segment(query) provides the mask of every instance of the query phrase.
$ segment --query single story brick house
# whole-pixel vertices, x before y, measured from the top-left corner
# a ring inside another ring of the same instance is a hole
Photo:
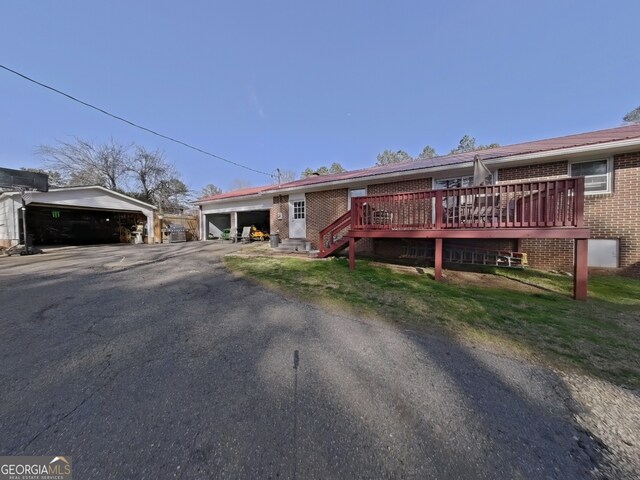
[[[411,256],[410,252],[440,251],[453,244],[486,249],[510,249],[527,253],[529,265],[539,268],[568,270],[576,266],[576,246],[585,235],[584,255],[591,266],[618,268],[624,273],[640,277],[640,124],[621,127],[415,161],[308,178],[282,184],[251,188],[203,198],[195,202],[201,207],[201,232],[207,233],[254,224],[284,238],[305,238],[324,256],[334,253],[334,246],[345,247],[350,236],[356,252],[371,252],[381,256]],[[492,187],[473,187],[474,161],[478,157],[492,173]]]

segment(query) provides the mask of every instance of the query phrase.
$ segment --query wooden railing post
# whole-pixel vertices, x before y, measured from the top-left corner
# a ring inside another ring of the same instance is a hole
[[[575,210],[575,226],[579,228],[583,227],[584,223],[584,191],[585,187],[584,182],[584,177],[580,177],[575,179],[575,194],[574,198],[575,204],[574,208]]]
[[[573,295],[575,300],[586,300],[588,292],[588,239],[575,239],[574,268],[574,276]]]
[[[435,229],[443,229],[443,190],[437,190],[435,194]]]
[[[443,247],[442,249],[443,242],[443,238],[435,238],[434,267],[434,280],[438,281],[441,280],[442,274],[442,267]]]

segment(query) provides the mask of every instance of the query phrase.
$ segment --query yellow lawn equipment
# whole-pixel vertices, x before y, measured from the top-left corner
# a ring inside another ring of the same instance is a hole
[[[261,231],[254,226],[251,226],[250,237],[251,240],[258,241],[264,241],[268,239],[269,239],[269,234]]]

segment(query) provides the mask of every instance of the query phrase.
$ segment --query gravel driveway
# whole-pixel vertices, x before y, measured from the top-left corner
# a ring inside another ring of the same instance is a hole
[[[75,478],[130,479],[183,478],[467,478],[578,479],[595,477],[614,470],[605,448],[574,419],[579,408],[564,380],[546,369],[481,348],[440,338],[420,336],[379,321],[330,314],[317,307],[287,299],[225,272],[220,255],[241,247],[203,242],[153,246],[106,246],[56,250],[40,256],[0,258],[0,432],[0,455],[52,454],[73,456]]]

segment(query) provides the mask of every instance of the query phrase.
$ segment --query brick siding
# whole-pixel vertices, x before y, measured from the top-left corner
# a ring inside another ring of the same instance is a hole
[[[280,195],[273,197],[273,205],[270,211],[270,230],[271,234],[277,233],[280,235],[280,239],[289,239],[289,195]],[[281,218],[278,220],[278,214],[281,214]]]
[[[522,239],[520,251],[527,253],[528,262],[530,266],[541,269],[566,271],[569,272],[573,271],[574,240],[570,239]]]
[[[427,178],[422,178],[418,179],[394,182],[369,185],[367,188],[367,195],[375,195],[394,194],[430,190],[432,187],[432,181],[431,176]]]
[[[640,229],[638,222],[640,199],[640,151],[615,156],[613,163],[613,192],[608,194],[585,195],[584,222],[591,230],[591,239],[620,239],[619,262],[622,272],[640,278]],[[527,252],[530,264],[535,267],[565,270],[573,270],[573,240],[551,239],[523,239],[522,250]],[[568,176],[568,162],[556,162],[547,164],[532,165],[499,170],[499,182],[559,178]]]
[[[330,224],[347,211],[348,193],[348,188],[315,192],[306,193],[306,220],[307,238],[311,243],[312,249],[318,249],[319,232]]]
[[[591,229],[591,238],[618,238],[620,243],[619,248],[619,265],[624,272],[640,278],[640,226],[639,222],[640,210],[640,152],[614,156],[613,194],[589,195],[585,197],[585,225]]]
[[[591,237],[595,239],[617,238],[620,242],[619,262],[622,272],[640,278],[640,227],[637,222],[640,203],[640,151],[614,156],[613,193],[585,196],[585,225],[591,229]],[[338,189],[307,194],[307,236],[312,243],[312,248],[317,248],[318,232],[347,210],[348,189]],[[573,240],[561,239],[522,239],[520,249],[527,253],[530,265],[539,268],[566,270],[570,271],[573,267]],[[568,162],[561,161],[549,163],[500,169],[498,176],[500,182],[554,179],[568,177]],[[366,192],[370,195],[392,194],[432,189],[432,178],[417,179],[369,185]],[[402,250],[402,241],[387,239],[375,241],[364,239],[358,242],[358,251],[373,250],[376,255],[397,257]],[[279,230],[288,234],[288,197],[284,195],[278,203],[275,197],[271,221],[272,231]],[[488,249],[516,249],[515,241],[508,240],[475,240],[467,244]],[[275,221],[273,215],[278,212],[283,212],[283,221]]]
[[[517,167],[503,169],[499,169],[498,174],[499,183],[505,182],[535,180],[546,180],[560,178],[568,176],[568,163],[565,161],[542,164],[521,166]]]

